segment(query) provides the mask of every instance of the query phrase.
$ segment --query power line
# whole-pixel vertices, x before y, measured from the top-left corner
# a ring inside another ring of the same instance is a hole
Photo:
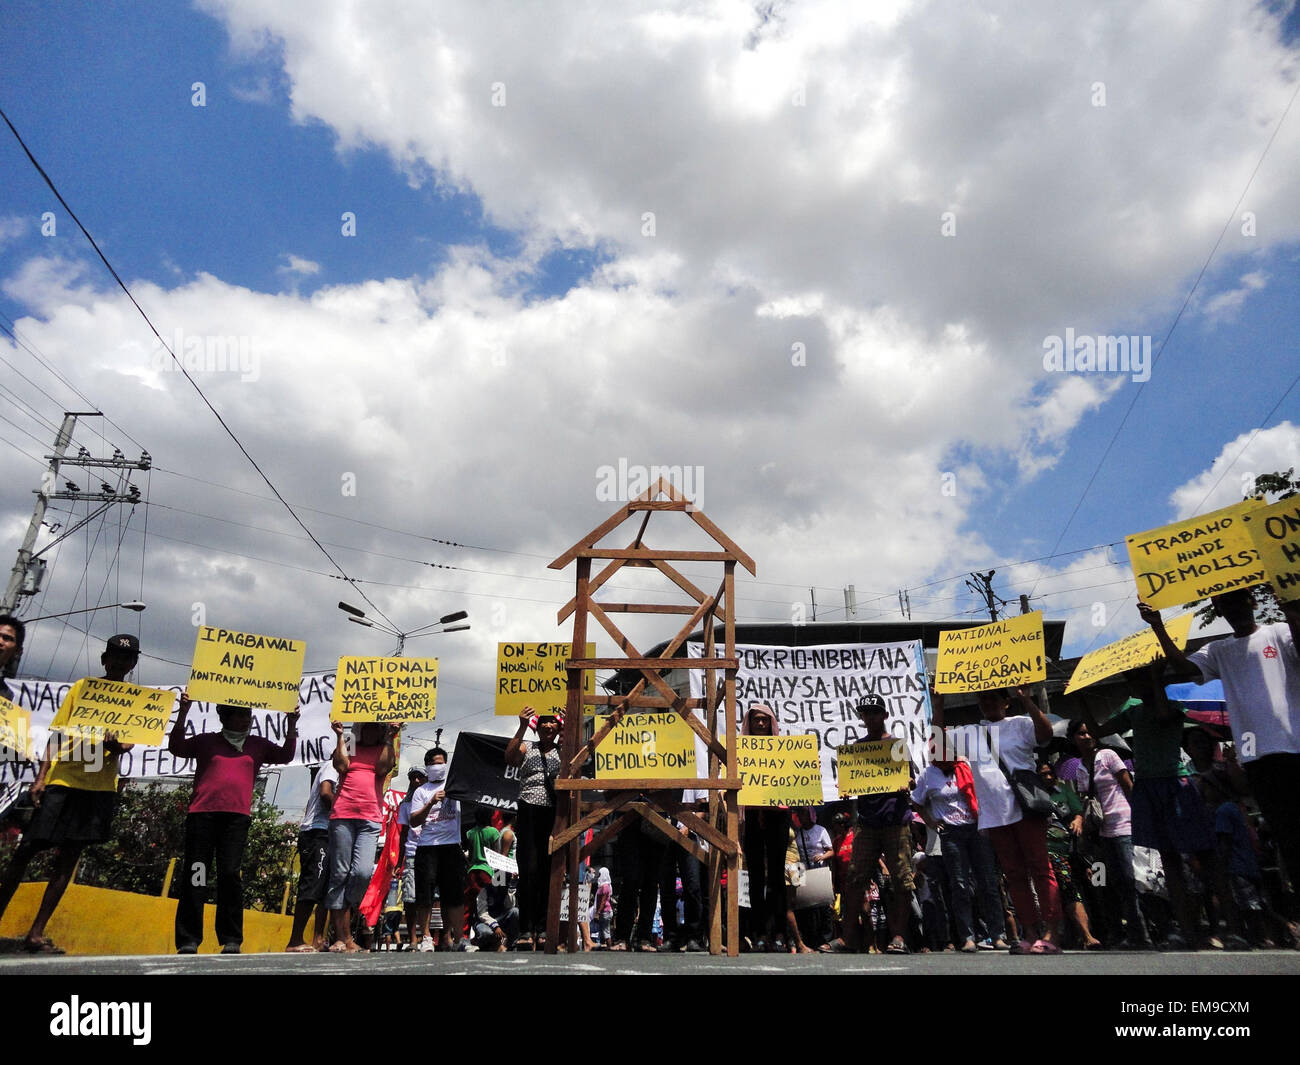
[[[111,263],[35,157],[4,111],[0,107],[0,115],[13,134],[31,163],[59,202],[86,238],[105,267],[189,383],[232,441],[256,471],[274,495],[337,571],[342,579],[356,585],[287,501],[217,410],[162,336]],[[398,628],[377,605],[358,587],[357,592],[393,629]]]
[[[1233,208],[1228,214],[1221,231],[1153,357],[1151,369],[1158,363],[1217,252],[1268,153],[1300,92],[1300,80],[1272,132]],[[1079,498],[1073,508],[1053,548],[1053,552],[1059,547],[1106,461],[1145,387],[1145,382],[1138,385],[1118,425],[1112,434]],[[1036,586],[1031,586],[1031,595]]]

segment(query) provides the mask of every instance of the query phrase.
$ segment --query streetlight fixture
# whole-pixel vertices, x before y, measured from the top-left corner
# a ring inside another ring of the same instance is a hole
[[[363,610],[344,602],[340,601],[337,608],[349,615],[347,621],[379,630],[397,638],[398,642],[396,656],[402,656],[407,639],[468,630],[472,627],[468,624],[458,625],[452,623],[462,621],[469,616],[463,609],[440,617],[437,622],[404,632],[369,618]]]
[[[25,625],[40,621],[109,609],[123,608],[136,612],[143,612],[146,608],[146,603],[137,600],[120,603],[102,605],[100,606],[41,616],[35,618],[23,619]]]

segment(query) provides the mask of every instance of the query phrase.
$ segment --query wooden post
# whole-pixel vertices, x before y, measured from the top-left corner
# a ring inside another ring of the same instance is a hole
[[[739,914],[738,899],[740,856],[739,851],[739,818],[738,791],[729,791],[725,793],[727,838],[737,844],[737,851],[728,859],[727,926],[727,953],[732,956],[739,955]],[[725,679],[725,707],[727,735],[727,778],[738,778],[738,757],[736,705],[736,669],[727,669]],[[734,561],[725,563],[725,655],[732,660],[735,656],[735,610]]]

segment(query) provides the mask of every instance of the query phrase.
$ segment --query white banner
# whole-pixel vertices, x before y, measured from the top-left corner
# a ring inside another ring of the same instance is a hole
[[[836,748],[866,738],[854,709],[866,694],[880,695],[888,706],[887,732],[906,741],[914,764],[919,769],[928,758],[928,733],[931,716],[922,645],[918,640],[900,643],[826,645],[797,647],[738,644],[737,699],[738,724],[752,704],[762,703],[770,707],[777,716],[782,734],[817,733],[821,750],[823,799],[827,802],[838,800]],[[690,671],[690,695],[703,698],[704,670]],[[692,642],[687,646],[690,657],[703,657],[703,643]],[[708,765],[701,753],[699,765]]]
[[[336,674],[332,672],[304,675],[300,686],[298,709],[301,713],[295,758],[291,765],[309,766],[322,763],[332,757],[336,741],[331,729],[329,714]],[[23,678],[8,680],[14,703],[30,712],[33,750],[43,752],[52,719],[75,681],[53,682]],[[120,757],[119,773],[134,779],[169,776],[193,776],[194,760],[173,757],[167,749],[165,739],[160,747],[136,747]],[[283,712],[253,710],[251,732],[279,745],[284,739],[288,720]],[[17,757],[13,751],[4,751],[0,766],[0,788],[13,781],[29,782],[35,779],[37,765]],[[187,718],[186,735],[222,730],[214,704],[194,702]],[[159,685],[161,689],[180,694],[184,685]],[[168,735],[174,718],[169,719]]]

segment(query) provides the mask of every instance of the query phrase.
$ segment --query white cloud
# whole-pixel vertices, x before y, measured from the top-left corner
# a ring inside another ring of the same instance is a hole
[[[1258,474],[1300,469],[1300,428],[1287,420],[1268,429],[1244,433],[1225,445],[1208,470],[1182,484],[1171,494],[1170,501],[1175,513],[1170,520],[1176,520],[1215,510],[1239,502],[1254,489],[1254,480]]]
[[[1207,320],[1212,324],[1233,321],[1249,295],[1264,288],[1268,282],[1268,275],[1261,271],[1252,271],[1240,277],[1238,287],[1220,292],[1205,302],[1203,312]]]
[[[278,269],[279,274],[299,277],[307,277],[319,274],[322,268],[319,263],[291,253],[286,253],[281,256],[283,263]]]

